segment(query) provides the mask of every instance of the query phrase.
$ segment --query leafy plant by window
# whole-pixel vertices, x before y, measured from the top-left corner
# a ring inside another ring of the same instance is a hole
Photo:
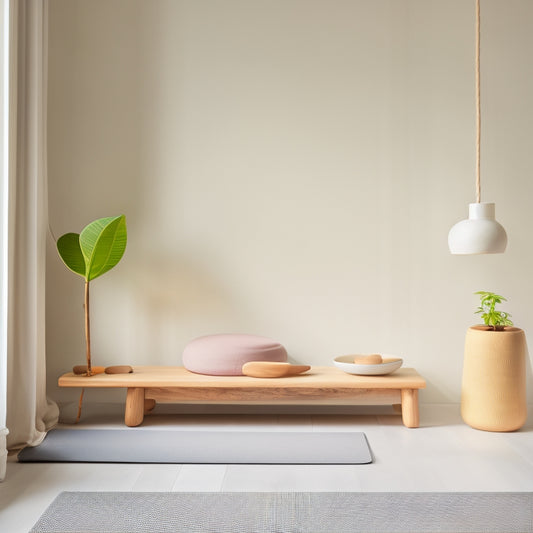
[[[500,304],[504,301],[508,301],[504,297],[491,292],[483,291],[477,291],[475,294],[480,296],[480,304],[475,314],[481,314],[484,324],[490,327],[495,331],[502,331],[505,326],[511,326],[514,324],[510,319],[510,314],[506,312],[496,310],[496,305]]]
[[[67,267],[72,271],[85,279],[85,325],[87,372],[88,377],[93,374],[91,364],[90,324],[89,305],[89,282],[102,275],[117,265],[124,253],[127,242],[126,220],[124,214],[119,216],[102,218],[94,221],[86,226],[80,234],[68,233],[60,237],[57,242],[58,253]]]

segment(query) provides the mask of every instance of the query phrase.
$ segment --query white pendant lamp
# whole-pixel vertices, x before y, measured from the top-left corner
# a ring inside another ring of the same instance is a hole
[[[480,0],[476,0],[476,39],[475,54],[476,66],[475,71],[476,87],[476,203],[469,204],[469,219],[461,221],[454,225],[448,234],[448,243],[451,254],[481,254],[500,253],[504,252],[507,244],[507,236],[505,230],[495,219],[495,204],[481,202],[480,170],[480,147],[481,127],[480,92]]]

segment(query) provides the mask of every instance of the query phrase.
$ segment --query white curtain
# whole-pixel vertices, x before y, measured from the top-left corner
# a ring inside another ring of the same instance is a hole
[[[40,443],[48,430],[58,422],[58,406],[46,398],[45,305],[45,259],[48,222],[47,203],[46,147],[47,67],[47,0],[10,0],[11,13],[10,60],[10,81],[9,182],[8,249],[9,253],[8,278],[7,369],[7,445],[10,450]]]
[[[8,110],[7,100],[8,60],[8,41],[7,41],[9,22],[7,0],[0,0],[0,143],[0,481],[5,477],[7,454],[6,436],[7,437],[6,419],[7,373],[6,369],[7,363],[7,269],[8,262],[7,245],[8,198],[7,175],[7,148],[8,126],[7,122]]]

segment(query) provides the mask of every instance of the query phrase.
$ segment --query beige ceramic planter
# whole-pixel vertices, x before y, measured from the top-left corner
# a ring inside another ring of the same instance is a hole
[[[461,413],[464,421],[473,428],[489,431],[513,431],[520,428],[525,422],[527,415],[526,390],[526,343],[524,331],[514,327],[506,327],[504,331],[493,331],[484,326],[474,326],[467,329],[465,347],[461,404]]]

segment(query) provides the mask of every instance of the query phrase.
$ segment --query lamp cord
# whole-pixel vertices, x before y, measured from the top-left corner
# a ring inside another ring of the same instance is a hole
[[[480,204],[481,198],[480,160],[481,128],[481,117],[480,94],[480,0],[476,0],[476,23],[475,46],[475,72],[476,94],[476,202]]]

